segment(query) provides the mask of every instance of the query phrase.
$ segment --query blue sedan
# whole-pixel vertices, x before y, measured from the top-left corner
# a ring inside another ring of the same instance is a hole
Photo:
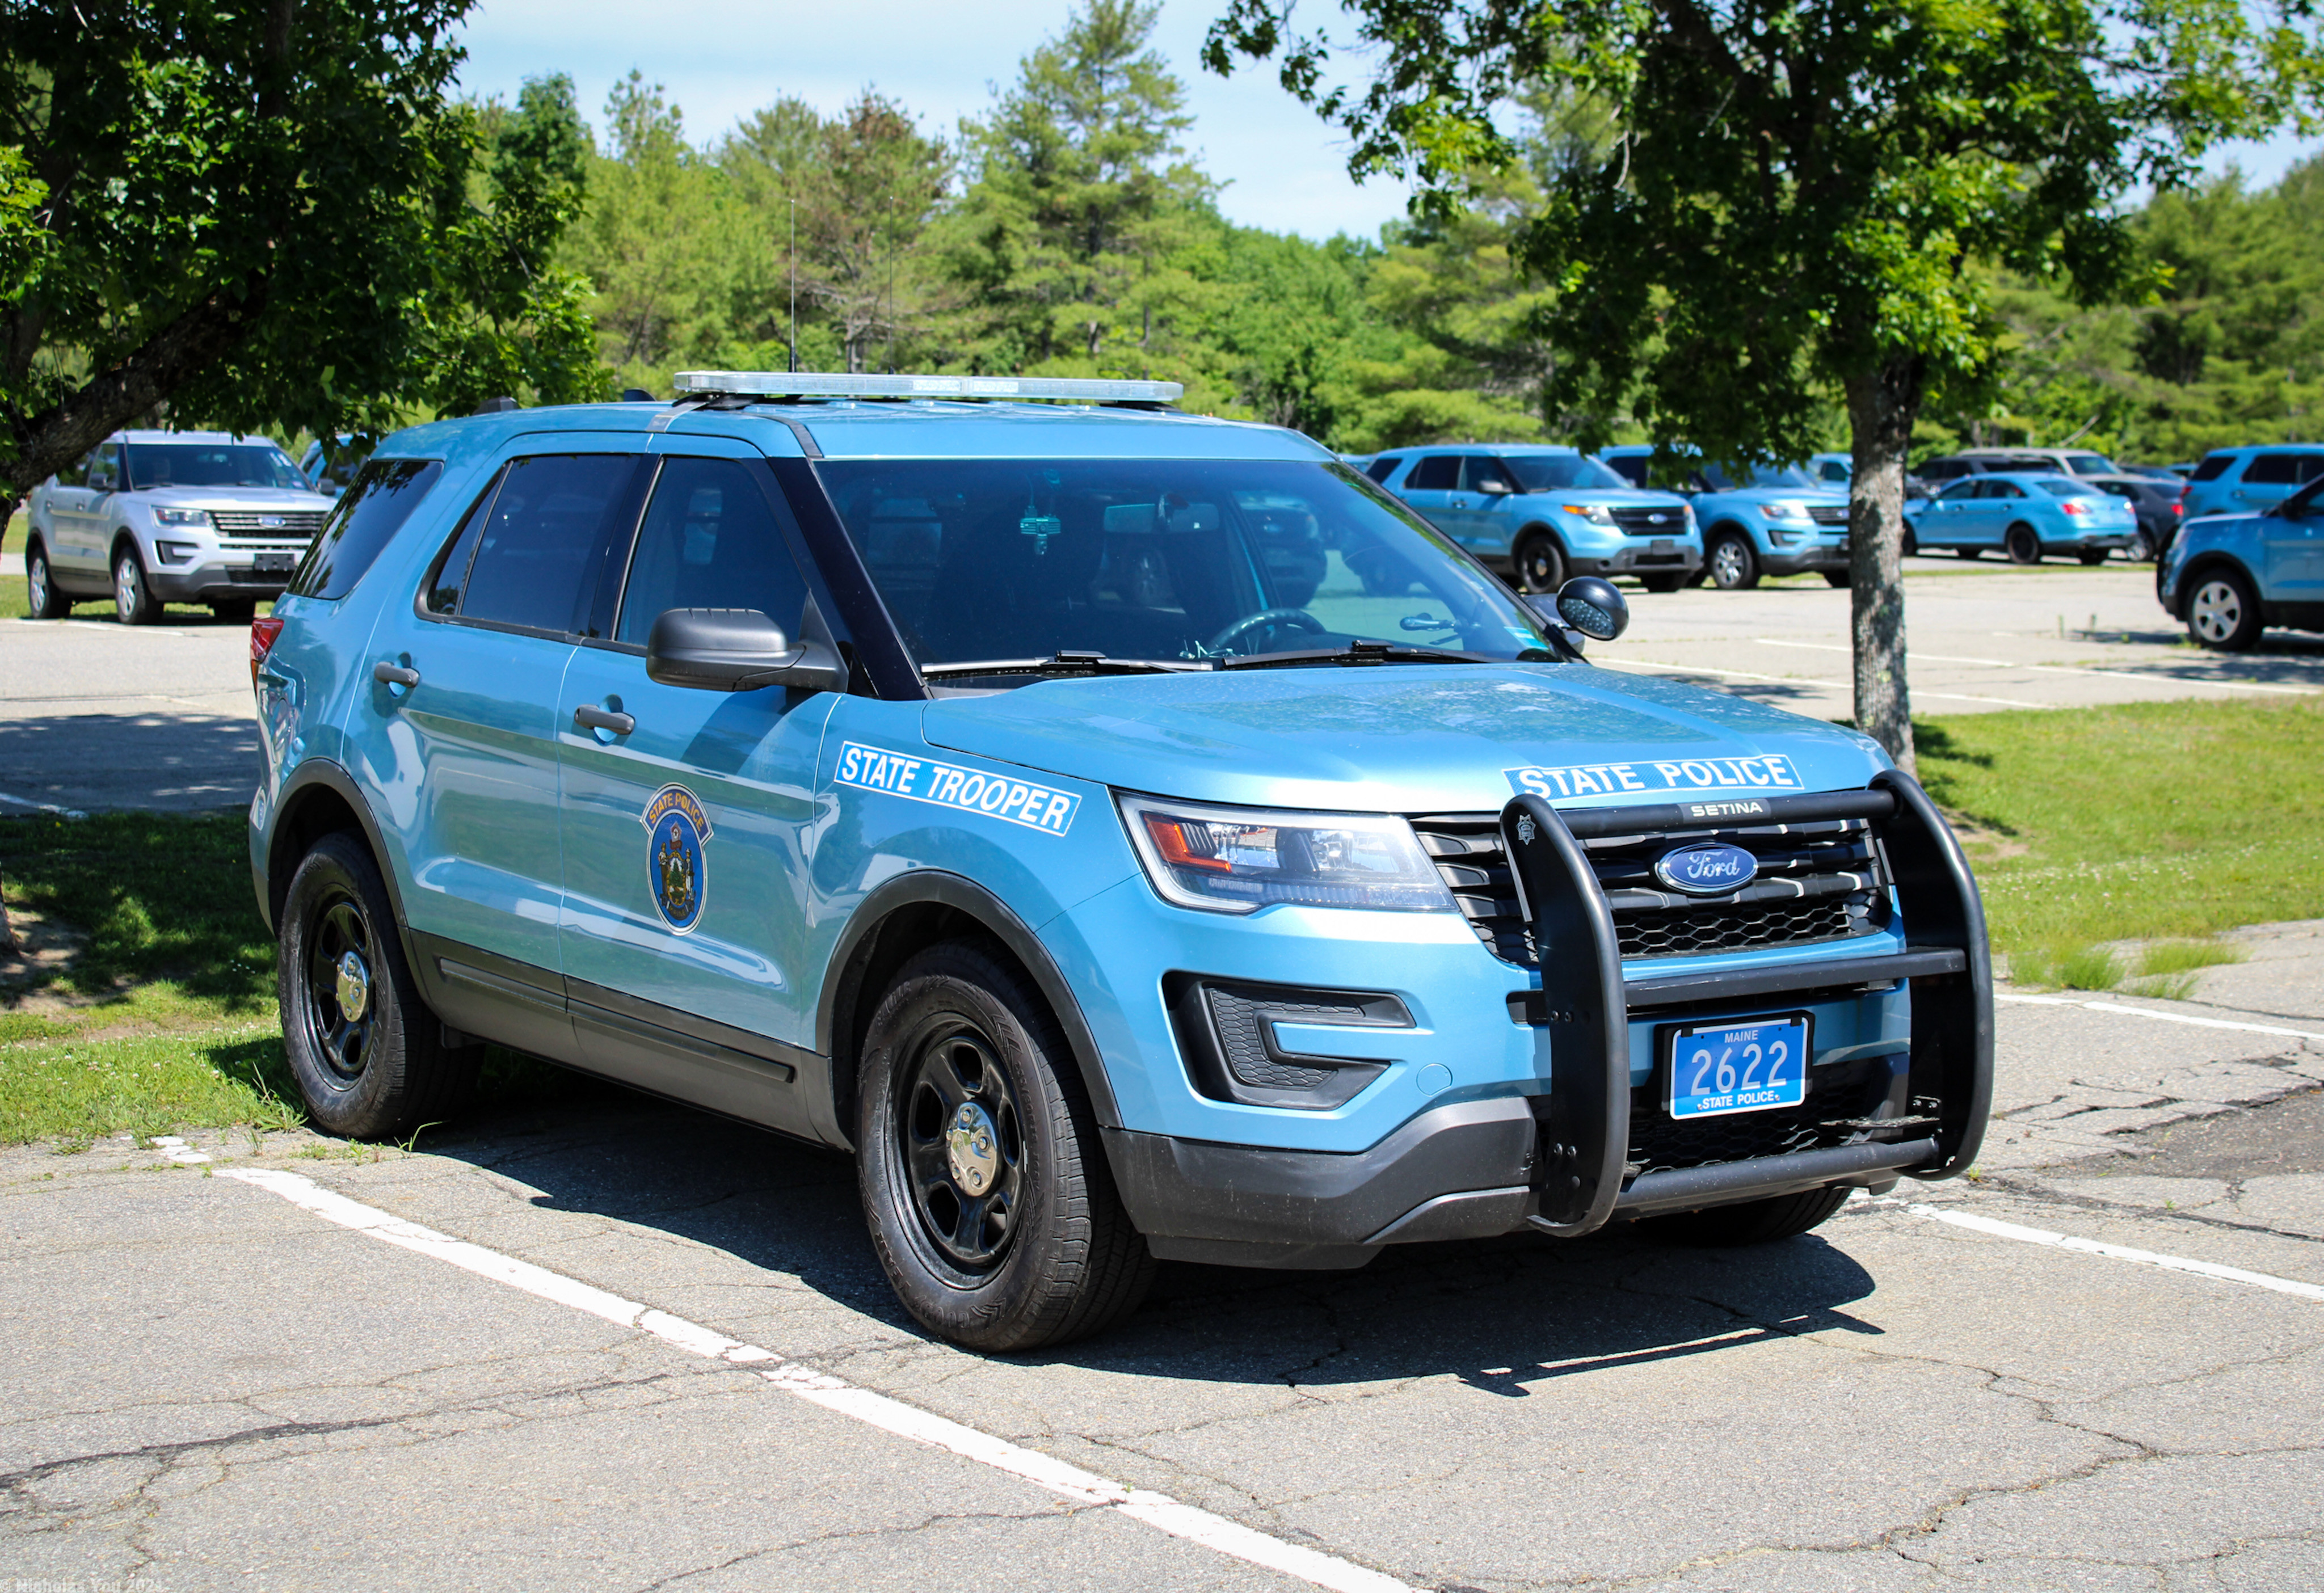
[[[2086,482],[2047,473],[2006,473],[1968,476],[1953,483],[1932,499],[1915,499],[1904,507],[1909,551],[1948,549],[1965,558],[1977,558],[1988,550],[2002,550],[2015,563],[2032,566],[2052,553],[2075,555],[2085,566],[2101,564],[2112,550],[2130,547],[2136,532],[2135,513],[2128,503]]]

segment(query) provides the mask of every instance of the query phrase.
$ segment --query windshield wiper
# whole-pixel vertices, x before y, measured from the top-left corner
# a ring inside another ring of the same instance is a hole
[[[1486,655],[1452,649],[1383,641],[1357,638],[1343,649],[1302,649],[1222,658],[1216,662],[1220,669],[1279,668],[1314,664],[1360,666],[1409,662],[1489,663],[1499,661]]]
[[[1096,651],[1063,649],[1047,658],[936,663],[921,668],[922,677],[932,679],[951,677],[1024,674],[1046,677],[1123,675],[1163,672],[1206,671],[1214,667],[1212,660],[1115,658]]]

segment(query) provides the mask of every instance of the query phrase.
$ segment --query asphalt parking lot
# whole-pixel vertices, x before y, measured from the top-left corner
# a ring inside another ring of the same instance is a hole
[[[2248,931],[2249,962],[2205,971],[2188,1001],[2008,993],[2000,1009],[1997,1114],[1977,1178],[1855,1203],[1812,1236],[1749,1252],[1677,1249],[1626,1229],[1564,1246],[1536,1236],[1392,1251],[1360,1274],[1243,1272],[1176,1265],[1123,1331],[1040,1357],[979,1358],[927,1340],[894,1305],[868,1243],[844,1159],[584,1081],[375,1152],[296,1133],[0,1151],[0,1584],[180,1588],[882,1588],[1008,1579],[1025,1588],[2287,1588],[2324,1583],[2324,924]],[[73,807],[238,806],[254,777],[242,630],[196,624],[135,632],[97,622],[0,627],[0,798]],[[2261,654],[2226,659],[2179,646],[2143,568],[2005,570],[1918,562],[1910,581],[1916,701],[1924,713],[2324,689],[2324,641],[2273,636]],[[1633,633],[1597,656],[1822,714],[1848,709],[1846,594],[1816,585],[1637,596]]]

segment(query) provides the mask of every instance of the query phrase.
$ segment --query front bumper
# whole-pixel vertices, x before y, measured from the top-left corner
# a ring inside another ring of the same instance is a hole
[[[1763,571],[1775,576],[1850,568],[1849,543],[1844,539],[1838,540],[1804,540],[1786,545],[1772,543],[1758,554]]]
[[[1980,1146],[1991,1097],[1992,994],[1981,905],[1957,844],[1915,783],[1891,770],[1867,790],[1768,799],[1766,824],[1866,817],[1879,825],[1911,939],[1902,951],[1625,980],[1607,901],[1574,836],[1683,822],[1684,815],[1637,808],[1562,813],[1536,796],[1514,799],[1502,818],[1537,943],[1572,948],[1538,990],[1510,998],[1510,1011],[1555,1057],[1545,1092],[1454,1100],[1422,1112],[1364,1151],[1350,1152],[1240,1146],[1122,1129],[1107,1131],[1108,1156],[1126,1205],[1157,1257],[1214,1264],[1325,1268],[1361,1266],[1388,1244],[1489,1237],[1531,1225],[1564,1237],[1588,1232],[1609,1220],[1711,1207],[1835,1184],[1886,1189],[1904,1173],[1932,1180],[1965,1171]],[[1771,1156],[1747,1133],[1734,1159],[1664,1166],[1653,1146],[1633,1146],[1633,1125],[1651,1135],[1660,1104],[1651,1070],[1641,1080],[1638,1032],[1655,1023],[1804,1007],[1875,1008],[1849,1064],[1819,1063],[1803,1118],[1824,1119],[1824,1143]]]
[[[296,563],[282,564],[279,557],[272,561],[276,567],[261,568],[254,556],[228,553],[187,565],[171,566],[152,558],[146,573],[147,585],[155,595],[170,602],[189,603],[268,600],[280,595],[288,586]]]
[[[2116,533],[2092,534],[2061,541],[2045,540],[2043,545],[2044,552],[2077,553],[2094,549],[2110,551],[2130,548],[2134,539],[2130,531]]]
[[[1703,556],[1700,547],[1673,539],[1670,547],[1622,547],[1613,551],[1593,555],[1576,551],[1568,559],[1571,573],[1606,576],[1692,575],[1702,566]]]

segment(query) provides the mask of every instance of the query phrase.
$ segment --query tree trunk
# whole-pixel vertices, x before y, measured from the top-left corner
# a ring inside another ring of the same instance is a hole
[[[1912,429],[1922,393],[1923,372],[1919,360],[1901,360],[1851,378],[1845,383],[1853,454],[1850,502],[1851,630],[1856,726],[1880,743],[1905,773],[1916,773],[1910,709],[1902,558],[1904,477]]]

